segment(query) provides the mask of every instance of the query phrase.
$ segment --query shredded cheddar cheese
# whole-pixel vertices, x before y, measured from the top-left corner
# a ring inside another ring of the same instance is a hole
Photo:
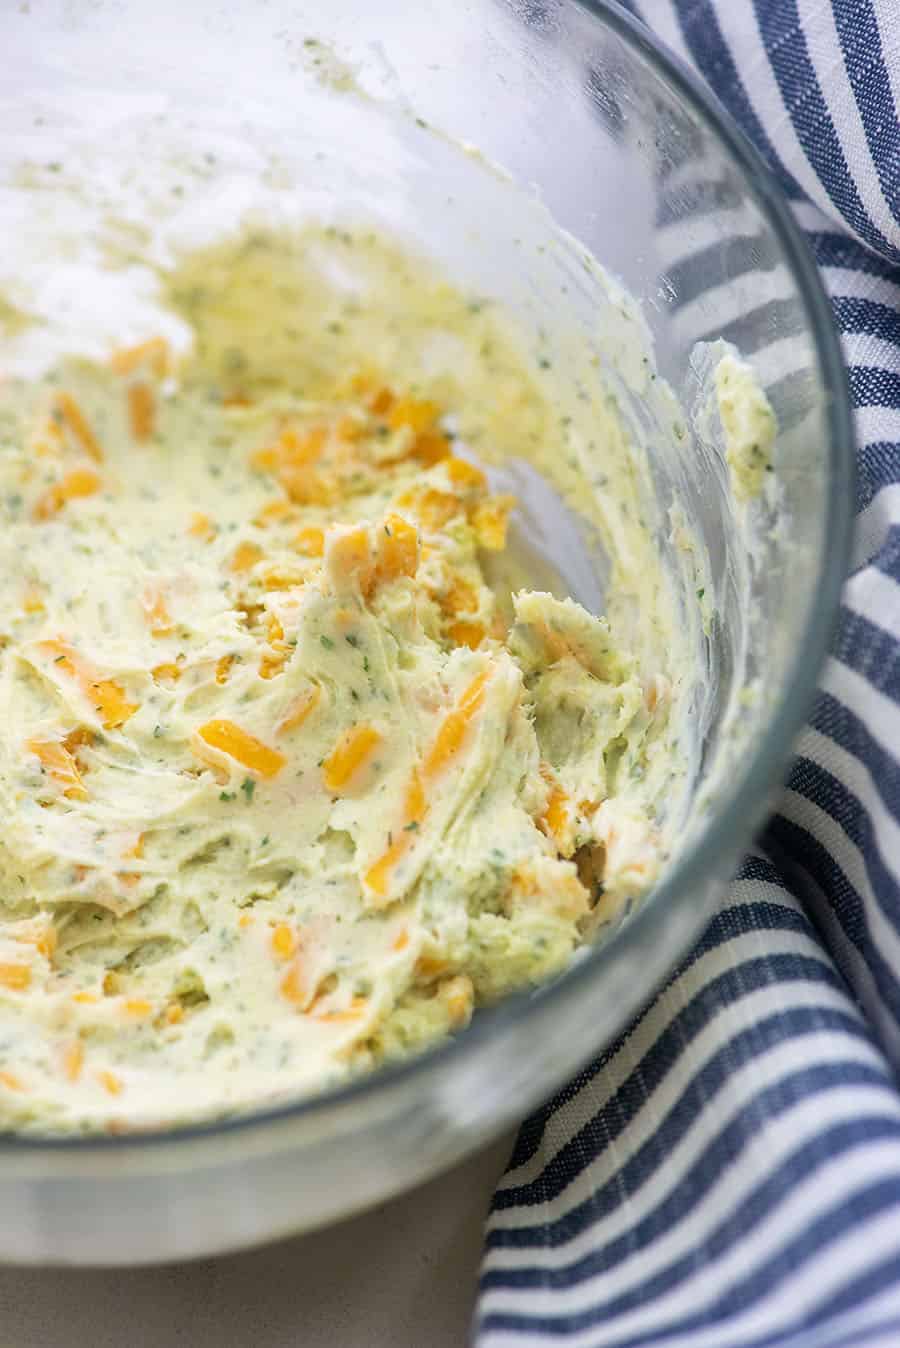
[[[103,452],[89,423],[76,399],[68,392],[57,393],[54,403],[53,415],[68,427],[83,450],[95,461],[100,462],[103,458]]]
[[[110,366],[117,374],[128,375],[143,367],[147,367],[158,377],[162,377],[168,370],[171,358],[168,342],[160,336],[155,336],[133,346],[116,350],[110,358]]]
[[[150,386],[142,381],[131,385],[128,390],[128,409],[131,428],[134,438],[139,441],[145,441],[153,435],[156,427],[156,402],[154,393]]]
[[[100,488],[101,483],[99,475],[89,467],[74,468],[64,475],[62,479],[48,487],[36,500],[33,509],[33,516],[36,521],[45,521],[51,519],[61,511],[68,502],[94,495]]]
[[[346,789],[358,772],[369,760],[382,739],[380,732],[373,725],[359,724],[348,728],[324,762],[323,778],[327,790],[337,792]]]
[[[653,882],[662,852],[665,732],[677,692],[672,681],[615,644],[610,626],[575,604],[503,580],[519,516],[494,473],[504,456],[568,460],[558,410],[540,389],[518,341],[493,318],[378,241],[359,246],[390,283],[374,311],[330,278],[353,273],[352,249],[343,235],[316,232],[308,258],[285,239],[258,232],[181,260],[160,276],[160,296],[193,339],[176,361],[162,330],[135,331],[103,361],[66,360],[43,381],[0,384],[10,454],[0,461],[0,701],[0,788],[7,816],[0,824],[0,1129],[89,1133],[159,1127],[283,1102],[464,1029],[478,1005],[561,970],[594,925]]]
[[[285,755],[273,749],[233,722],[223,719],[216,719],[201,725],[196,732],[197,739],[202,745],[234,760],[245,768],[263,777],[274,777],[286,763]]]

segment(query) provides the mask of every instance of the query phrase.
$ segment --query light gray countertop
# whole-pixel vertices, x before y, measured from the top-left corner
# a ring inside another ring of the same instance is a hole
[[[0,1268],[0,1338],[4,1348],[424,1348],[463,1348],[467,1342],[485,1217],[493,1187],[510,1153],[512,1137],[506,1137],[469,1161],[415,1191],[338,1226],[249,1253],[190,1264],[133,1270],[95,1271]]]

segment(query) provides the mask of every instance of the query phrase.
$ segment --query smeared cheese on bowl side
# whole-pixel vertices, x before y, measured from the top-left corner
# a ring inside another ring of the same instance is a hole
[[[121,1130],[214,1116],[318,1090],[465,1026],[475,1006],[561,970],[583,940],[653,882],[667,847],[656,814],[674,770],[670,679],[616,642],[609,624],[571,600],[522,589],[508,604],[486,581],[485,565],[505,551],[513,499],[493,492],[468,443],[546,461],[555,451],[553,406],[514,345],[465,297],[396,260],[394,312],[371,314],[327,275],[309,306],[276,313],[278,278],[290,269],[277,237],[255,235],[186,259],[163,279],[170,309],[192,333],[186,353],[151,332],[102,364],[72,359],[38,380],[8,380],[0,389],[0,802],[0,1126],[34,1132]],[[432,379],[412,359],[426,330],[445,344]]]

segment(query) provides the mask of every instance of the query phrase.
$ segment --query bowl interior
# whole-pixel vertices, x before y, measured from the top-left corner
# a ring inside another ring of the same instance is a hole
[[[457,1044],[314,1105],[254,1122],[269,1129],[263,1150],[301,1146],[321,1164],[327,1147],[353,1136],[360,1160],[381,1146],[380,1188],[354,1181],[371,1198],[451,1159],[547,1092],[621,1028],[699,929],[721,878],[758,820],[811,692],[846,556],[849,423],[837,349],[811,265],[758,166],[679,72],[664,65],[615,7],[486,0],[462,5],[345,2],[334,15],[315,4],[230,5],[207,0],[176,8],[61,1],[3,18],[7,63],[0,144],[0,228],[9,244],[0,260],[0,291],[47,315],[42,342],[100,354],[118,334],[123,312],[152,311],[145,261],[165,264],[177,247],[206,242],[249,217],[289,226],[307,218],[380,228],[431,257],[467,290],[499,302],[568,369],[572,396],[588,381],[595,408],[614,404],[627,438],[648,534],[668,570],[679,629],[698,673],[682,727],[688,773],[679,852],[661,888],[625,928],[553,986],[489,1012]],[[773,494],[744,513],[728,487],[720,426],[708,410],[714,341],[722,336],[750,362],[780,422]],[[562,584],[593,609],[606,603],[610,555],[560,478],[549,492],[520,465],[508,466],[526,503],[519,531]],[[403,1160],[397,1117],[417,1107],[440,1141],[431,1146],[417,1125],[417,1165]],[[305,1225],[353,1206],[345,1183],[328,1198],[310,1181]],[[624,448],[599,435],[584,447],[585,463],[600,475]],[[10,349],[12,363],[36,358],[25,339]]]

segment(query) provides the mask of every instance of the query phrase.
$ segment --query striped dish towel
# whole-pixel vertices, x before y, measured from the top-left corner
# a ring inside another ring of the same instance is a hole
[[[628,1032],[524,1125],[489,1216],[475,1331],[478,1348],[520,1348],[552,1342],[585,1348],[897,1348],[900,1340],[900,826],[900,0],[634,0],[630,9],[704,77],[767,160],[787,194],[822,271],[842,336],[856,410],[858,479],[856,551],[833,648],[779,808],[755,852],[746,858],[698,946]]]

